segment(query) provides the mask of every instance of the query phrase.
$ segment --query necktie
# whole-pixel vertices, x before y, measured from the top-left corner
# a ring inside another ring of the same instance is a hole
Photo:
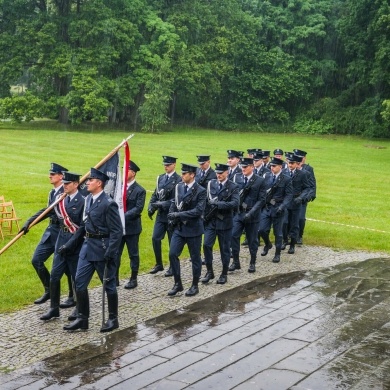
[[[168,173],[165,177],[165,181],[166,183],[169,179]]]
[[[65,204],[68,205],[70,201],[70,197],[68,195],[66,198]]]
[[[223,186],[222,183],[219,183],[219,191],[221,191]]]
[[[53,189],[52,189],[49,194],[49,203],[52,203],[54,199],[55,190]]]
[[[244,185],[246,186],[248,182],[248,178],[246,176],[244,180]]]
[[[186,194],[188,190],[188,186],[186,185],[185,184],[184,193]]]
[[[202,179],[205,175],[205,171],[202,170],[201,173],[201,177]]]
[[[258,172],[257,168],[255,168],[254,172],[257,176]]]
[[[89,209],[90,209],[93,203],[93,197],[91,196],[89,203]]]
[[[293,171],[290,171],[290,177],[294,176],[293,175]]]
[[[274,184],[276,179],[276,177],[277,176],[273,175],[272,182],[272,184]]]

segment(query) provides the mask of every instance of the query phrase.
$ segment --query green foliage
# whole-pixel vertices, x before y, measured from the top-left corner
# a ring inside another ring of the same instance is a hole
[[[33,120],[34,118],[42,116],[44,104],[40,99],[34,96],[29,92],[25,92],[27,93],[21,96],[16,95],[6,98],[0,99],[0,118],[4,120],[9,120],[14,123],[19,123],[23,121],[28,122]]]

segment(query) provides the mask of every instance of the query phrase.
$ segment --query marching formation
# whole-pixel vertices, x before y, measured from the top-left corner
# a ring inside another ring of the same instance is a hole
[[[240,247],[247,244],[250,255],[249,273],[256,272],[256,261],[261,239],[263,243],[262,256],[267,256],[270,250],[275,247],[272,263],[280,263],[283,249],[290,255],[295,253],[297,245],[302,245],[307,204],[316,198],[316,182],[313,168],[306,163],[306,152],[298,149],[285,153],[280,149],[275,149],[272,158],[269,150],[249,149],[246,157],[242,151],[227,150],[227,163],[215,163],[215,169],[211,166],[210,155],[197,155],[197,165],[181,163],[181,176],[176,171],[176,157],[163,156],[164,173],[157,177],[156,186],[146,209],[150,219],[154,219],[152,242],[155,258],[155,266],[149,271],[152,275],[165,270],[162,255],[162,241],[167,234],[169,245],[169,266],[164,275],[174,279],[173,286],[167,293],[171,297],[184,290],[181,278],[180,255],[187,244],[191,259],[193,277],[191,287],[185,291],[185,296],[193,296],[199,293],[199,282],[206,284],[215,278],[213,266],[213,249],[217,238],[223,270],[216,281],[217,285],[228,282],[228,273],[240,269]],[[32,263],[43,285],[44,294],[33,303],[40,304],[50,300],[50,308],[40,319],[46,321],[60,316],[60,308],[75,307],[64,330],[89,329],[88,319],[90,315],[88,287],[95,270],[103,284],[103,306],[106,295],[109,315],[106,322],[103,314],[102,332],[109,332],[119,327],[118,316],[118,293],[120,260],[126,245],[130,261],[131,275],[124,288],[133,289],[138,286],[137,278],[140,264],[139,239],[142,230],[141,215],[145,206],[146,190],[136,182],[136,176],[140,169],[134,161],[129,161],[124,224],[123,228],[118,206],[103,190],[109,178],[104,172],[92,167],[86,185],[89,194],[85,198],[79,190],[80,175],[69,171],[59,164],[52,163],[49,173],[50,182],[54,186],[49,195],[48,206],[57,201],[53,208],[43,219],[49,218],[49,223],[33,255]],[[69,295],[66,301],[60,303],[60,279],[65,273],[68,277]],[[32,221],[46,209],[42,209],[26,221],[21,230],[26,235]],[[45,262],[54,253],[52,272],[47,271]],[[206,272],[202,278],[202,253]],[[270,239],[271,228],[275,240]]]

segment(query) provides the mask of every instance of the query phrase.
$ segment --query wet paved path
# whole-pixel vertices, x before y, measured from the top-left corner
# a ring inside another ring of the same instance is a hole
[[[202,292],[195,299],[183,297],[167,298],[164,293],[171,287],[172,280],[161,276],[143,275],[140,281],[146,290],[155,292],[143,304],[132,302],[135,324],[125,328],[124,319],[129,302],[123,304],[121,311],[121,329],[105,336],[99,333],[99,315],[96,308],[91,312],[96,321],[91,323],[89,331],[69,333],[60,330],[65,319],[39,324],[36,311],[47,308],[27,308],[29,321],[22,326],[16,326],[14,331],[16,342],[6,334],[1,338],[2,356],[18,351],[26,340],[25,351],[37,351],[35,359],[13,356],[15,371],[0,375],[0,389],[142,389],[232,389],[384,389],[390,387],[390,317],[390,258],[369,259],[377,255],[359,252],[336,252],[325,248],[301,247],[294,256],[283,256],[284,264],[274,265],[267,259],[260,259],[256,274],[247,274],[245,261],[243,270],[229,276],[228,285],[222,287],[215,284],[200,287]],[[56,347],[52,347],[49,339],[23,335],[29,325],[33,332],[37,327],[54,336]],[[150,319],[137,320],[138,311],[143,306]],[[150,311],[163,310],[163,314],[154,317]],[[47,346],[47,357],[39,351]],[[56,348],[61,350],[59,354],[52,353]],[[146,293],[139,288],[137,295]],[[96,289],[96,301],[100,293]]]

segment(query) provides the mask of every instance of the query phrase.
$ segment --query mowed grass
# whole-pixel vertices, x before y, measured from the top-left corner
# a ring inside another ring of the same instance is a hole
[[[244,150],[251,148],[273,149],[280,148],[288,152],[295,148],[308,151],[307,162],[314,167],[317,181],[317,199],[309,204],[307,217],[317,221],[307,221],[304,239],[306,245],[320,245],[341,249],[358,249],[390,253],[390,213],[387,202],[390,188],[387,172],[390,167],[389,140],[370,140],[353,137],[323,136],[307,136],[291,134],[267,134],[228,132],[190,128],[176,128],[172,131],[161,134],[136,133],[130,141],[131,157],[141,168],[136,180],[147,190],[147,204],[156,185],[156,177],[163,172],[162,155],[171,155],[178,158],[177,170],[180,174],[180,162],[196,164],[196,154],[210,154],[212,162],[226,162],[227,149]],[[131,134],[131,130],[100,129],[96,127],[69,129],[52,122],[37,122],[19,125],[0,124],[1,143],[0,194],[13,201],[18,215],[24,221],[39,209],[45,207],[50,188],[48,173],[51,162],[57,162],[72,171],[84,175],[126,137]],[[44,220],[0,256],[1,272],[0,312],[11,311],[30,303],[42,294],[42,286],[31,265],[31,257],[48,222]],[[143,229],[140,240],[141,272],[147,272],[155,263],[151,242],[153,223],[147,216],[146,206],[142,217]],[[123,278],[129,276],[129,260],[125,249],[122,259],[121,274]],[[166,238],[163,245],[164,263],[168,264],[168,246]],[[12,237],[7,237],[0,245],[4,246]],[[96,276],[91,285],[99,285]],[[182,258],[188,257],[188,252],[184,251]],[[66,292],[66,282],[61,291]]]

